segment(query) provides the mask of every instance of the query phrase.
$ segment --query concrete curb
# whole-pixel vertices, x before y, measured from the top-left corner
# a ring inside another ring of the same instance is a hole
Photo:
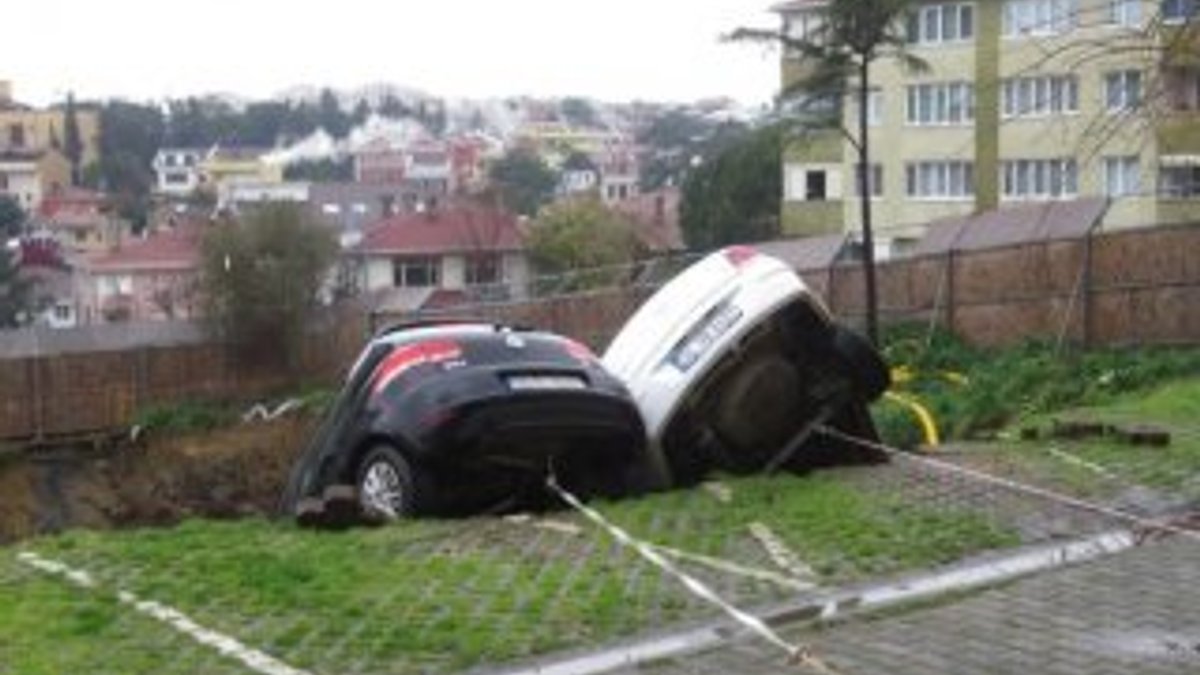
[[[857,612],[883,609],[947,594],[984,588],[1061,567],[1097,560],[1129,550],[1138,544],[1135,534],[1127,530],[1117,530],[1063,543],[1030,547],[1002,556],[955,565],[942,570],[914,575],[899,581],[830,592],[817,597],[808,597],[770,608],[760,614],[762,620],[772,626],[816,620],[827,620]],[[598,651],[503,671],[505,675],[597,675],[647,662],[686,655],[714,647],[741,634],[726,622],[715,622],[705,626],[636,641]]]

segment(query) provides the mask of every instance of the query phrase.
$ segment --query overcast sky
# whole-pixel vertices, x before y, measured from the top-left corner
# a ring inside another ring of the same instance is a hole
[[[73,89],[79,98],[127,97],[141,100],[208,92],[225,92],[261,99],[293,85],[331,85],[344,88],[375,82],[406,84],[440,96],[583,95],[608,100],[688,100],[726,94],[749,104],[768,101],[778,82],[777,56],[759,46],[721,43],[718,36],[742,25],[773,26],[769,0],[217,0],[198,3],[175,0],[7,0],[5,23],[17,16],[20,26],[7,26],[0,44],[0,79],[12,80],[18,100],[43,105]]]

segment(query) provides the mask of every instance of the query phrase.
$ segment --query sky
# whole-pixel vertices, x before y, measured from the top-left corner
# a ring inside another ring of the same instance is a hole
[[[482,98],[514,95],[555,96],[580,95],[605,100],[685,101],[727,95],[749,105],[768,102],[778,83],[778,56],[762,46],[722,43],[719,36],[741,26],[774,26],[770,0],[216,0],[183,3],[179,0],[7,0],[5,15],[18,15],[22,29],[7,28],[0,44],[0,80],[11,80],[17,100],[39,106],[63,98],[70,89],[81,99],[122,97],[142,101],[204,93],[230,93],[253,99],[266,98],[294,85],[351,87],[379,82],[408,85],[438,96]]]

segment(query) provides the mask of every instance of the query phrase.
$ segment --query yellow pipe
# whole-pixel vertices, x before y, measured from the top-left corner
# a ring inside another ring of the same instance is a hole
[[[941,444],[935,420],[927,408],[915,400],[901,394],[889,391],[884,394],[886,398],[907,408],[914,413],[922,429],[925,439],[925,445],[933,448]]]

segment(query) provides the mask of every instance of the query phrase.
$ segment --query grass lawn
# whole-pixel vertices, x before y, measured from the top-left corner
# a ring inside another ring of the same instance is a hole
[[[1030,416],[1012,425],[1003,435],[1012,441],[977,446],[977,453],[1018,464],[1022,474],[1082,495],[1100,498],[1117,495],[1135,486],[1150,488],[1168,496],[1184,499],[1200,499],[1200,387],[1200,377],[1168,382],[1147,392],[1119,396],[1104,404]],[[1089,421],[1118,425],[1151,424],[1172,431],[1172,442],[1165,448],[1133,446],[1110,437],[1071,440],[1044,438],[1016,442],[1020,429],[1034,427],[1046,431],[1055,419]]]
[[[118,589],[179,608],[206,627],[217,629],[294,666],[327,673],[442,672],[511,661],[559,649],[597,644],[682,621],[714,616],[712,610],[692,599],[681,587],[570,513],[549,516],[581,527],[577,535],[498,520],[408,522],[381,529],[321,534],[265,521],[189,522],[177,528],[110,533],[74,532],[0,550],[0,673],[119,672],[238,672],[238,664],[115,602]],[[1016,535],[970,512],[932,508],[854,486],[843,471],[808,476],[727,480],[733,496],[727,505],[700,488],[598,506],[613,521],[654,542],[766,569],[773,564],[747,528],[755,520],[773,529],[828,585],[956,560],[972,553],[1017,544]],[[787,598],[792,591],[764,581],[693,569],[726,596],[748,606]],[[19,550],[30,550],[90,571],[100,583],[97,590],[80,590],[22,566],[15,558]]]

